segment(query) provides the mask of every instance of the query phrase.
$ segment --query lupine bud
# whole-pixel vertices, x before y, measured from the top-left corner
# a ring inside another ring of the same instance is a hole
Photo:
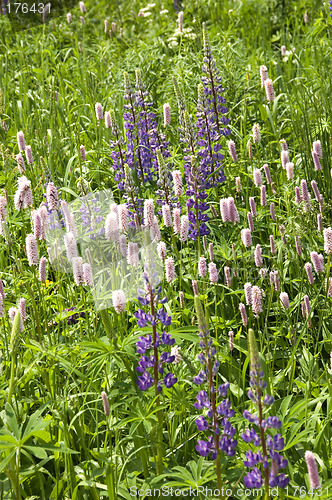
[[[260,130],[259,125],[258,124],[254,124],[252,131],[253,135],[253,142],[255,143],[259,143],[261,139]]]
[[[235,182],[236,180],[236,191],[239,192],[241,191],[241,179],[240,177],[236,177]]]
[[[252,244],[252,240],[251,233],[250,229],[246,229],[246,228],[241,230],[241,238],[243,243],[245,247],[250,247]]]
[[[69,232],[64,235],[64,242],[66,250],[66,254],[69,261],[70,261],[71,263],[74,258],[78,257],[78,250],[75,238],[73,232]]]
[[[246,300],[246,304],[249,306],[253,305],[252,304],[252,285],[249,281],[248,283],[245,283],[244,287],[244,291]]]
[[[118,221],[118,217],[116,213],[112,212],[107,215],[105,223],[105,237],[108,241],[112,242],[118,242],[120,234],[119,235]]]
[[[228,333],[229,339],[229,348],[231,352],[234,348],[234,333],[235,332],[231,331]]]
[[[20,152],[25,151],[26,147],[23,131],[19,131],[17,134],[17,136],[18,148]]]
[[[260,288],[257,286],[253,286],[252,289],[252,310],[256,318],[258,318],[260,313],[263,311],[262,306],[262,296]]]
[[[282,150],[281,153],[281,162],[283,169],[287,169],[286,168],[287,163],[289,163],[289,154],[288,150]]]
[[[46,266],[47,260],[45,257],[41,257],[39,264],[39,281],[41,282],[45,282],[46,280]]]
[[[207,271],[207,266],[206,259],[204,257],[200,257],[198,265],[198,273],[200,277],[204,277],[206,275]]]
[[[12,356],[13,355],[15,354],[19,344],[19,333],[21,324],[21,320],[19,311],[15,308],[10,308],[8,312],[10,316],[12,323],[13,323],[12,328],[9,347],[9,352]],[[10,313],[11,309],[13,311]]]
[[[101,121],[103,118],[103,111],[102,106],[101,104],[97,102],[95,105],[95,111],[97,120]]]
[[[307,262],[308,263],[305,263],[304,267],[306,271],[309,283],[312,284],[314,284],[314,278],[312,270],[312,266],[311,263]]]
[[[275,206],[274,202],[271,202],[270,207],[270,214],[273,221],[276,222],[275,207]]]
[[[212,204],[211,206],[211,211],[213,218],[217,218],[218,216],[218,214],[214,206]],[[237,210],[235,206],[234,207],[237,214],[238,217],[238,215]],[[235,216],[236,218],[236,215]]]
[[[290,162],[289,161],[286,165],[286,169],[287,179],[290,180],[294,178],[294,163]]]
[[[252,216],[255,217],[257,216],[256,206],[254,197],[249,197],[249,203]]]
[[[284,308],[287,309],[290,307],[288,294],[285,292],[281,292],[280,296],[280,300]]]
[[[253,173],[254,181],[256,187],[260,187],[262,184],[262,179],[260,170],[256,169],[255,169]]]
[[[209,243],[209,258],[211,262],[214,260],[213,245],[213,243]]]
[[[265,173],[266,179],[268,184],[271,184],[272,182],[272,181],[269,168],[268,165],[269,164],[264,164],[263,167]]]
[[[313,151],[317,154],[319,158],[321,158],[323,157],[322,150],[321,142],[318,140],[313,142]]]
[[[215,284],[218,282],[218,273],[216,265],[214,262],[210,262],[208,267],[209,269],[209,275],[210,283]]]
[[[182,181],[182,176],[180,171],[178,170],[172,172],[173,181],[174,187],[174,192],[177,197],[181,196],[183,192]]]
[[[92,271],[91,267],[89,263],[84,263],[83,266],[83,277],[85,285],[91,287],[93,286]]]
[[[165,103],[163,106],[164,123],[164,127],[165,127],[171,123],[171,112],[169,103]]]
[[[313,149],[312,153],[312,157],[314,162],[315,170],[317,171],[321,171],[322,169],[322,165],[321,165],[319,157],[317,153]]]
[[[106,392],[103,391],[101,394],[103,404],[104,414],[107,416],[111,415],[110,414],[110,410],[109,401]]]
[[[172,226],[172,222],[171,211],[169,205],[166,204],[162,206],[162,210],[163,220],[166,227],[170,227]]]
[[[157,246],[157,252],[159,257],[163,262],[166,258],[166,244],[163,242],[159,242]]]
[[[225,278],[227,286],[230,287],[231,285],[231,279],[230,268],[226,266],[225,265],[224,270]]]
[[[174,233],[176,234],[180,234],[181,228],[181,220],[180,216],[181,210],[178,208],[174,208],[173,211],[173,225]]]
[[[32,234],[28,234],[26,238],[26,246],[27,256],[29,263],[30,266],[34,265],[38,265],[38,249],[36,239],[34,235]]]
[[[265,206],[267,205],[266,196],[266,187],[267,186],[263,185],[261,187],[261,198],[260,196],[261,202],[261,206]]]
[[[179,297],[180,307],[183,309],[185,305],[184,302],[184,295],[182,291],[179,292]]]
[[[254,232],[254,227],[253,218],[251,212],[248,212],[247,215],[248,223],[250,231]]]
[[[235,143],[235,142],[231,140],[229,141],[228,142],[228,147],[231,158],[232,156],[233,162],[237,162],[238,160],[236,152]]]
[[[324,239],[324,250],[327,255],[328,255],[332,254],[332,230],[330,226],[329,228],[325,228],[323,231]]]
[[[84,145],[81,145],[80,148],[80,154],[82,161],[86,161],[86,154]]]
[[[248,321],[246,312],[245,307],[246,306],[242,303],[240,303],[239,306],[239,308],[241,316],[242,321],[244,326],[247,326]]]
[[[113,306],[116,312],[120,313],[124,311],[126,307],[126,298],[124,293],[123,290],[116,290],[112,292],[112,300]]]
[[[53,182],[49,182],[47,186],[46,194],[46,198],[49,210],[57,210],[59,206],[58,191],[56,187]]]
[[[74,257],[72,260],[74,281],[76,285],[79,286],[84,284],[83,266],[83,262],[81,257]]]
[[[263,66],[260,66],[260,71],[261,83],[261,87],[264,88],[265,82],[268,78],[268,71],[266,66],[265,65],[261,65]]]
[[[273,81],[270,79],[266,79],[264,84],[265,88],[266,96],[268,102],[273,102],[275,99],[275,94],[273,85]]]
[[[257,243],[254,254],[255,263],[257,267],[262,267],[263,263],[262,259],[262,255],[261,246],[258,244]]]
[[[169,283],[173,282],[175,280],[176,276],[174,264],[174,261],[172,257],[169,257],[165,259],[165,273],[166,281]]]
[[[107,128],[111,128],[111,121],[110,114],[107,110],[105,113],[105,127]]]
[[[310,485],[313,490],[319,488],[321,488],[321,484],[318,472],[316,460],[312,452],[308,450],[305,453],[305,459],[308,471],[309,477]]]

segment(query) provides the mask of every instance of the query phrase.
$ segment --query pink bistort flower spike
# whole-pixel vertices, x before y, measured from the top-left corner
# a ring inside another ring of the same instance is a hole
[[[250,282],[246,282],[244,286],[244,291],[246,300],[246,304],[249,306],[253,305],[252,304],[252,285]]]
[[[95,111],[97,120],[101,121],[103,118],[103,111],[101,103],[97,102],[95,105]]]
[[[240,222],[239,214],[237,209],[235,205],[234,199],[233,197],[229,197],[228,199],[227,197],[228,213],[231,222],[235,223],[233,224]]]
[[[228,145],[229,153],[234,162],[236,163],[238,160],[236,152],[235,143],[234,141],[230,140],[229,142],[228,140]]]
[[[119,314],[125,310],[126,306],[126,299],[125,294],[123,290],[116,290],[112,292],[112,298],[113,306],[116,312]]]
[[[270,214],[273,221],[276,222],[275,207],[275,206],[274,202],[271,202],[270,207]]]
[[[165,273],[166,281],[169,283],[173,282],[175,280],[176,276],[175,270],[174,261],[172,257],[169,257],[165,259]]]
[[[157,252],[159,257],[163,262],[166,258],[166,244],[163,242],[159,242],[157,246]]]
[[[110,410],[109,401],[106,392],[102,391],[101,394],[103,404],[104,414],[107,416],[111,415],[110,414]],[[115,291],[117,292],[121,292],[123,293],[120,289],[119,291]],[[115,293],[114,291],[113,294]],[[114,299],[113,300],[114,302]]]
[[[187,215],[183,215],[182,217],[181,215],[180,232],[180,240],[182,243],[186,241],[188,236],[189,228],[189,219]]]
[[[230,268],[227,266],[224,267],[224,272],[226,283],[226,284],[229,288],[231,285],[231,277]]]
[[[235,182],[236,180],[236,191],[239,193],[241,190],[241,179],[240,177],[236,177]]]
[[[110,114],[107,110],[105,113],[105,128],[111,128],[112,124],[111,123],[111,119]]]
[[[311,285],[314,284],[314,278],[312,268],[312,264],[308,262],[306,263],[305,263],[304,267],[307,274],[308,280]]]
[[[128,241],[128,250],[127,259],[128,265],[135,266],[133,267],[138,267],[139,263],[138,244],[133,242]]]
[[[84,263],[83,266],[83,277],[85,285],[91,287],[93,286],[92,270],[90,264],[88,263]]]
[[[292,180],[294,177],[294,163],[290,162],[289,161],[286,165],[286,172],[287,178],[288,180]]]
[[[274,102],[275,98],[275,94],[274,90],[273,83],[272,79],[266,79],[264,84],[265,88],[266,96],[268,102]]]
[[[255,250],[254,255],[255,263],[257,267],[263,267],[262,252],[260,244],[257,244]]]
[[[261,187],[261,197],[260,195],[261,206],[265,206],[267,205],[266,194],[266,187],[267,186],[263,185]]]
[[[257,286],[253,286],[252,289],[252,310],[256,318],[258,318],[260,313],[263,312],[262,303],[262,294],[260,288]]]
[[[210,262],[208,267],[209,271],[209,275],[210,283],[215,284],[218,282],[218,271],[215,263],[214,262]]]
[[[180,197],[183,193],[183,189],[182,176],[180,171],[178,170],[172,172],[173,181],[174,189],[175,196]]]
[[[59,207],[59,200],[57,187],[55,186],[53,182],[49,182],[47,186],[46,193],[46,198],[49,210],[57,210]]]
[[[46,280],[46,267],[47,261],[46,257],[41,257],[39,264],[39,281],[41,282],[45,282]]]
[[[209,243],[209,258],[211,262],[214,260],[213,244],[214,243]]]
[[[180,234],[181,228],[181,220],[180,216],[181,212],[180,208],[174,208],[173,211],[173,229],[175,234]]]
[[[308,471],[310,485],[313,490],[321,487],[321,484],[318,472],[316,460],[312,452],[308,450],[305,453],[305,459]]]
[[[289,154],[288,150],[282,150],[281,153],[281,162],[283,169],[287,169],[286,168],[287,163],[289,163]]]
[[[25,151],[26,147],[25,140],[24,136],[23,131],[19,131],[17,134],[17,138],[18,148],[20,152]]]
[[[329,228],[325,228],[323,231],[324,239],[324,250],[327,255],[331,255],[332,253],[332,230],[330,226]]]
[[[295,203],[299,203],[298,204],[302,202],[302,199],[299,187],[296,186],[295,189]]]
[[[239,308],[243,325],[246,326],[247,326],[248,322],[245,306],[243,303],[240,303],[239,306]]]
[[[314,165],[316,171],[320,171],[322,170],[322,166],[320,162],[320,159],[317,153],[313,149],[312,154]]]
[[[34,265],[38,265],[38,250],[36,238],[35,238],[34,234],[28,234],[26,237],[26,248],[28,261],[30,266]]]
[[[322,215],[321,214],[317,214],[317,227],[318,231],[323,231],[322,219]]]
[[[151,199],[146,199],[144,202],[144,222],[145,226],[149,227],[153,227],[154,221],[154,200],[150,198]]]
[[[272,182],[272,181],[269,168],[268,164],[264,164],[263,167],[266,178],[268,184],[271,184]]]
[[[320,140],[318,140],[313,142],[313,151],[317,154],[319,158],[321,158],[323,157],[322,148]]]
[[[105,223],[105,237],[108,241],[113,242],[118,242],[119,240],[120,235],[118,225],[118,216],[115,212],[111,212],[107,215]]]
[[[252,238],[250,229],[245,228],[241,230],[241,238],[243,243],[246,248],[251,246],[252,244]]]
[[[261,83],[261,87],[264,88],[265,82],[268,78],[268,71],[266,66],[265,65],[261,65],[263,66],[260,66],[260,71]]]
[[[248,223],[250,231],[254,232],[254,225],[253,218],[251,212],[248,212],[247,215]]]
[[[287,309],[290,307],[289,298],[288,294],[285,292],[281,292],[280,295],[280,300],[284,308]]]
[[[231,352],[234,348],[234,333],[235,332],[231,331],[228,333],[229,341],[229,348]]]
[[[119,230],[125,233],[128,229],[129,219],[129,215],[127,205],[128,204],[124,203],[118,206],[118,210]]]
[[[163,106],[164,125],[164,127],[165,127],[171,123],[171,112],[170,105],[169,103],[165,103]]]
[[[75,238],[73,232],[69,232],[64,235],[64,241],[66,252],[67,258],[71,263],[74,258],[78,257],[78,250]]]
[[[207,266],[206,259],[204,257],[200,257],[198,265],[198,273],[200,277],[204,277],[206,275],[207,271]]]
[[[250,209],[252,216],[255,217],[257,216],[256,206],[254,197],[249,197],[249,201]]]
[[[86,154],[85,147],[86,146],[82,145],[80,147],[80,153],[81,159],[82,161],[86,161]]]
[[[270,235],[270,244],[271,254],[274,255],[275,253],[275,243],[274,236],[272,235]]]
[[[72,260],[74,281],[76,285],[79,286],[84,284],[83,265],[83,261],[81,257],[74,257]]]
[[[163,220],[166,227],[172,227],[173,222],[172,224],[171,210],[169,205],[168,204],[165,204],[162,206],[162,210]]]
[[[255,143],[259,143],[261,139],[260,129],[259,124],[254,124],[253,127],[252,131],[253,137],[253,142]]]
[[[262,184],[262,178],[261,173],[259,169],[255,169],[253,173],[254,183],[256,187],[260,187]]]

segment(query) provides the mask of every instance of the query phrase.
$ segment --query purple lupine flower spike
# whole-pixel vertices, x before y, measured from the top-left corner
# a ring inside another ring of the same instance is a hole
[[[260,431],[257,432],[253,426],[245,431],[242,435],[243,440],[247,443],[253,443],[253,446],[261,448],[257,453],[252,450],[247,451],[244,466],[253,469],[244,476],[244,485],[248,488],[261,488],[264,482],[265,492],[269,492],[270,487],[277,487],[284,488],[289,482],[289,478],[283,473],[279,473],[279,469],[283,469],[287,466],[288,462],[279,452],[284,448],[284,440],[281,434],[275,434],[272,438],[268,433],[269,428],[279,429],[282,424],[279,418],[274,416],[264,417],[265,408],[274,403],[274,398],[268,394],[264,394],[267,385],[264,379],[264,372],[261,366],[258,350],[253,330],[249,328],[248,337],[250,360],[250,388],[248,395],[252,402],[257,406],[258,412],[258,416],[246,410],[243,413],[244,418],[250,423],[256,425]],[[269,464],[269,456],[271,460],[271,464]]]

